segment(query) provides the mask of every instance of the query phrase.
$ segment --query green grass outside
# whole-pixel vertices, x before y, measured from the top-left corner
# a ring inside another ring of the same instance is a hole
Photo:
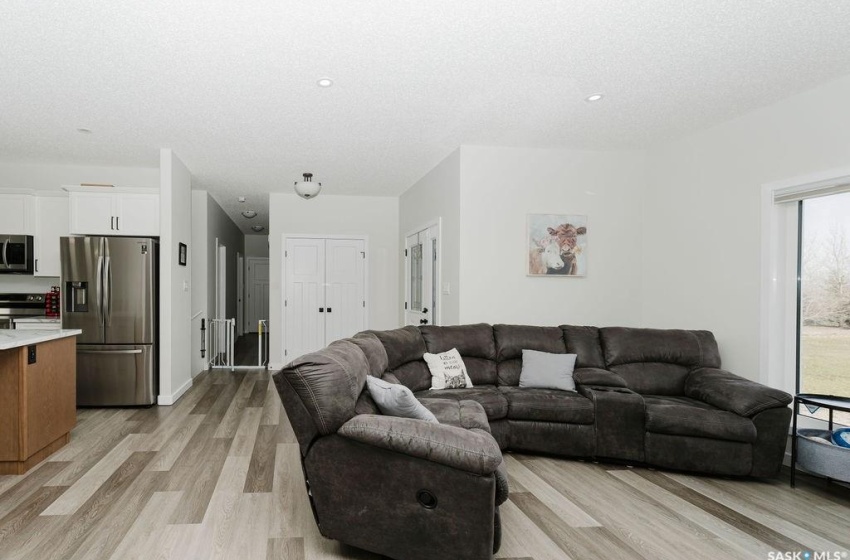
[[[850,396],[850,329],[844,329],[824,327],[804,327],[802,335],[802,369],[801,388],[802,392]]]
[[[801,349],[802,361],[801,392],[833,395],[850,397],[850,329],[823,327],[804,327],[802,332]],[[836,413],[835,420],[842,424],[850,424],[850,415],[846,413]],[[826,419],[826,412],[822,410],[814,415]]]

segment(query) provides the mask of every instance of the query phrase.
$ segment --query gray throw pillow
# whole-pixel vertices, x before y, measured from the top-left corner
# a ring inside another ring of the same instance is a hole
[[[403,385],[390,383],[372,376],[367,376],[367,386],[372,397],[381,412],[385,415],[423,420],[429,422],[438,423],[436,417],[416,399],[411,390]]]
[[[522,368],[518,387],[531,388],[543,388],[570,391],[575,391],[576,387],[573,375],[577,354],[557,354],[523,349],[522,354]]]

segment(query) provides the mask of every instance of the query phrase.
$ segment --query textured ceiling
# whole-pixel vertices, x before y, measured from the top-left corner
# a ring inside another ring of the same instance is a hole
[[[485,0],[237,1],[205,0],[83,1],[3,0],[0,4],[0,160],[156,166],[159,147],[172,147],[194,174],[196,188],[208,189],[246,232],[251,224],[268,225],[266,193],[283,188],[287,193],[303,171],[311,171],[330,194],[399,195],[460,144],[616,149],[641,148],[733,117],[850,72],[850,2],[843,0],[643,0],[499,1]],[[245,195],[260,217],[250,221],[238,216],[237,195]],[[319,89],[315,80],[326,75],[335,81],[333,88]],[[603,102],[587,103],[583,98],[596,91],[606,94]]]

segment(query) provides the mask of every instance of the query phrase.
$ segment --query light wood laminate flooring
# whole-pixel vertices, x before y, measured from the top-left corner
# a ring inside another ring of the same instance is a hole
[[[315,525],[305,491],[296,441],[267,372],[258,370],[204,372],[175,406],[144,409],[82,409],[69,445],[23,476],[0,476],[0,559],[240,559],[318,560],[332,558],[374,559],[379,556],[322,538]],[[788,487],[787,476],[765,481],[721,479],[510,453],[506,459],[511,482],[511,498],[502,507],[503,542],[498,558],[546,560],[606,558],[665,559],[766,559],[771,551],[805,551],[846,552],[850,550],[850,492],[845,488],[802,476],[796,491]]]

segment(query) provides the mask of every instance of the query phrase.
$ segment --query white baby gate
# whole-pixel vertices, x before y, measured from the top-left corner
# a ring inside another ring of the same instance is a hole
[[[210,354],[209,369],[220,369],[227,368],[233,370],[237,368],[248,368],[267,367],[269,354],[268,346],[269,332],[266,320],[259,320],[258,325],[258,365],[234,365],[234,346],[236,338],[235,331],[236,324],[235,319],[210,319],[208,333]]]

